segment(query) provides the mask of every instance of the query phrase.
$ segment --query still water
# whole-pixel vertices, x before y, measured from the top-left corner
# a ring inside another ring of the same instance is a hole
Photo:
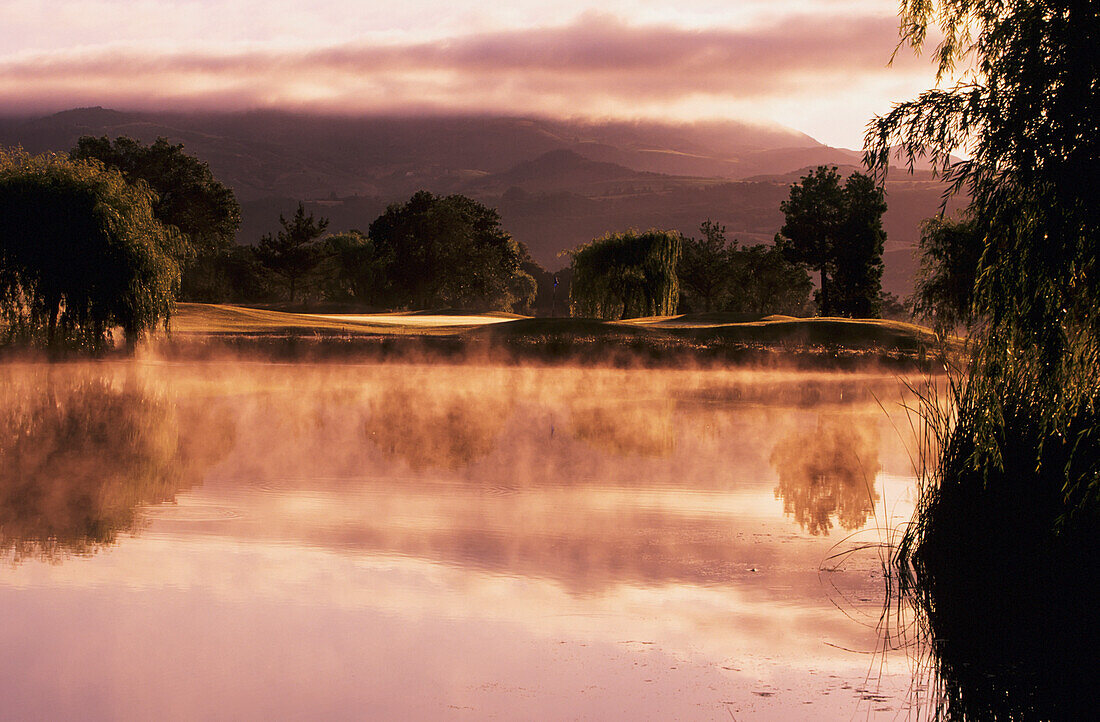
[[[903,382],[893,375],[757,371],[677,371],[419,365],[173,364],[146,360],[116,363],[0,366],[0,717],[7,719],[891,719],[909,717],[921,696],[906,651],[882,651],[882,541],[912,513],[912,430]]]

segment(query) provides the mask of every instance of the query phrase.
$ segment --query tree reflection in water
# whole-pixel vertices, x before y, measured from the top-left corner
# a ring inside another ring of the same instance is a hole
[[[675,429],[673,415],[674,404],[670,401],[601,403],[593,400],[572,405],[571,421],[573,436],[590,444],[595,448],[620,456],[633,455],[655,457],[669,456],[675,445]]]
[[[384,390],[371,403],[371,413],[364,430],[367,437],[385,454],[402,459],[411,468],[418,471],[430,468],[453,470],[461,469],[486,456],[493,450],[506,421],[512,412],[512,402],[501,395],[443,394],[438,388],[401,386]]]
[[[921,509],[922,541],[910,558],[910,573],[899,580],[917,608],[920,638],[928,649],[937,695],[936,718],[955,720],[1080,720],[1097,718],[1094,688],[1098,677],[1097,651],[1100,647],[1100,625],[1096,620],[1097,591],[1100,587],[1100,518],[1083,514],[1056,519],[1064,507],[1062,490],[1053,483],[1038,484],[1028,473],[1007,473],[996,477],[972,466],[956,483],[941,483],[933,500]],[[1008,470],[1028,469],[1023,444],[1005,444]],[[1052,464],[1051,477],[1066,467]]]
[[[62,373],[28,379],[7,378],[0,400],[0,553],[17,561],[29,556],[57,560],[71,554],[88,554],[114,542],[120,533],[135,532],[142,524],[141,506],[174,500],[177,493],[201,482],[204,470],[232,446],[233,430],[226,422],[213,421],[207,408],[184,409],[132,379],[117,385],[104,378]],[[184,432],[202,429],[202,439]]]
[[[770,460],[780,479],[774,495],[783,500],[784,514],[793,515],[802,528],[814,535],[828,534],[835,518],[844,530],[858,529],[866,523],[880,497],[875,486],[875,476],[880,469],[878,430],[873,415],[819,414],[815,430],[796,429],[780,440],[773,449]]]

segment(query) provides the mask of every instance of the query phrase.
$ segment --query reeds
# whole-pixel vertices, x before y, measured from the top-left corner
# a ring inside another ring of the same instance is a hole
[[[917,612],[918,638],[929,648],[939,698],[933,714],[938,719],[1072,719],[1091,711],[1098,632],[1095,607],[1100,580],[1100,433],[1097,422],[1100,399],[1100,346],[1086,324],[1064,334],[1063,351],[1053,358],[1043,347],[1025,347],[985,330],[968,366],[950,373],[944,398],[928,392],[920,397],[918,410],[925,428],[919,456],[921,478],[916,516],[898,540],[891,566],[898,597],[909,601]]]

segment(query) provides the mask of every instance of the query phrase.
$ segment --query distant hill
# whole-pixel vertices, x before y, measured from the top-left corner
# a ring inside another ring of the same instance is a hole
[[[745,163],[740,158],[755,151],[779,148],[821,148],[820,144],[801,133],[781,127],[763,127],[736,122],[688,124],[568,121],[491,116],[389,117],[351,117],[315,116],[267,111],[215,114],[123,113],[98,107],[61,112],[47,117],[0,119],[0,145],[22,144],[30,152],[71,148],[80,135],[131,136],[150,143],[160,135],[181,143],[210,164],[216,175],[232,186],[243,201],[277,194],[305,198],[381,193],[401,196],[426,185],[446,192],[484,174],[501,173],[553,150],[571,150],[592,161],[616,163],[638,171],[737,178],[754,173],[789,169]]]
[[[672,176],[634,170],[615,163],[593,161],[572,150],[560,149],[547,152],[532,160],[521,162],[505,172],[490,174],[471,180],[465,184],[464,191],[478,194],[493,193],[502,194],[510,189],[520,189],[527,192],[548,192],[559,191],[567,188],[573,192],[588,195],[606,194],[624,186],[633,187],[651,180],[659,184],[671,180]]]
[[[854,168],[861,162],[861,152],[829,147],[788,128],[728,122],[682,124],[649,122],[599,122],[487,116],[391,117],[314,116],[270,111],[242,113],[130,113],[87,107],[38,118],[0,118],[0,145],[20,145],[32,152],[69,150],[81,135],[132,136],[148,143],[163,135],[209,163],[216,177],[232,187],[243,205],[239,242],[250,243],[278,227],[278,214],[291,214],[299,200],[331,221],[331,229],[365,228],[392,202],[405,200],[419,188],[442,194],[462,192],[500,209],[505,227],[529,247],[535,259],[552,270],[566,263],[558,254],[605,232],[633,228],[661,227],[695,234],[701,221],[709,218],[728,226],[728,236],[746,243],[770,242],[783,221],[778,207],[790,184],[818,163]],[[912,254],[920,220],[937,212],[942,186],[925,174],[906,178],[898,172],[888,185],[886,288],[902,295],[910,293],[914,266]]]

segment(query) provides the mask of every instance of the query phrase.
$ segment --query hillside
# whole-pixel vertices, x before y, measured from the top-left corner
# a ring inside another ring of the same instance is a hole
[[[125,113],[99,108],[65,111],[43,118],[0,118],[0,145],[20,145],[32,152],[69,149],[80,135],[128,135],[150,143],[160,135],[185,144],[189,151],[209,162],[216,175],[232,186],[242,201],[277,195],[307,199],[358,194],[406,195],[426,185],[445,193],[485,174],[503,172],[552,150],[571,150],[593,161],[618,164],[638,171],[737,178],[777,170],[772,164],[744,160],[755,151],[783,148],[824,148],[806,135],[781,127],[767,128],[734,122],[697,124],[591,122],[505,117],[450,116],[428,117],[352,117],[312,116],[271,111],[217,114]]]
[[[226,114],[128,113],[90,107],[39,118],[0,118],[0,145],[21,145],[29,151],[68,150],[81,135],[133,136],[148,143],[163,135],[209,163],[216,176],[233,188],[242,205],[241,243],[253,243],[278,227],[278,215],[292,213],[298,201],[331,221],[331,229],[366,228],[390,203],[407,199],[415,190],[466,194],[499,209],[506,229],[527,245],[538,262],[552,270],[564,264],[559,253],[611,230],[657,227],[695,234],[701,221],[709,218],[727,226],[729,237],[748,244],[770,242],[782,223],[779,205],[804,169],[824,163],[853,168],[860,162],[860,152],[829,147],[791,129],[733,122],[682,124],[646,122],[594,122],[505,117],[321,117],[270,111]],[[911,291],[915,244],[921,219],[937,213],[943,186],[925,173],[909,177],[896,172],[887,187],[889,210],[884,220],[888,235],[884,288],[903,296]]]
[[[638,171],[615,163],[594,161],[572,150],[560,149],[547,152],[530,161],[523,161],[505,172],[489,174],[466,183],[463,188],[467,193],[481,195],[501,195],[513,188],[528,192],[554,192],[568,188],[572,192],[587,196],[608,194],[625,187],[634,187],[651,183],[658,186],[671,182],[677,177],[657,173]]]

